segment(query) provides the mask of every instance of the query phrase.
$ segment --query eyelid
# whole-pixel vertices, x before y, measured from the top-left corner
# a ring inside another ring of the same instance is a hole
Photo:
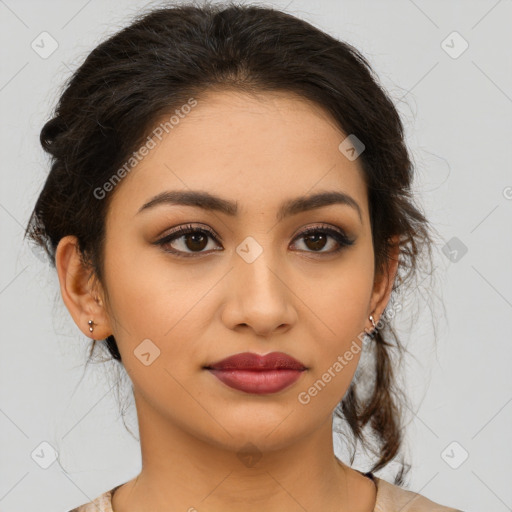
[[[170,229],[171,230],[166,231],[164,235],[160,235],[156,243],[173,235],[183,232],[187,233],[189,231],[203,231],[209,234],[214,240],[219,241],[223,241],[222,237],[215,232],[209,227],[205,224],[197,223],[185,223]]]
[[[294,240],[298,237],[304,236],[312,232],[320,231],[328,233],[333,233],[343,238],[347,242],[353,241],[355,239],[349,236],[343,228],[333,225],[326,223],[322,223],[315,225],[299,229],[296,235],[294,235]]]
[[[296,241],[304,238],[311,233],[323,233],[334,239],[338,245],[337,249],[329,251],[298,251],[315,257],[320,256],[334,255],[340,252],[344,249],[353,245],[355,241],[355,237],[348,236],[343,228],[325,223],[311,225],[304,229],[300,228],[297,233],[293,236],[292,243]],[[174,241],[194,232],[202,232],[206,234],[218,244],[222,241],[222,238],[206,225],[189,223],[173,228],[172,230],[152,244],[164,247]],[[174,255],[178,257],[203,257],[215,252],[221,251],[224,249],[216,249],[208,251],[189,252],[171,249],[162,249],[163,251]]]

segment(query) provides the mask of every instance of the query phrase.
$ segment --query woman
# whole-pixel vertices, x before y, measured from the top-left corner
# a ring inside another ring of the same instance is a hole
[[[130,376],[136,404],[142,455],[141,473],[74,510],[112,512],[176,510],[201,511],[450,511],[424,497],[401,488],[405,465],[391,484],[373,474],[399,457],[402,439],[400,401],[394,378],[394,353],[403,350],[389,323],[402,305],[391,300],[417,270],[420,256],[431,249],[430,225],[411,198],[412,168],[397,110],[373,76],[370,66],[356,49],[283,12],[259,6],[185,6],[157,9],[145,15],[95,48],[69,81],[52,118],[41,130],[41,144],[53,157],[52,168],[27,228],[27,235],[45,248],[57,271],[63,300],[77,325],[92,340],[91,355],[99,339]],[[376,453],[371,472],[358,471],[335,456],[332,441],[333,415],[345,422],[352,437]]]

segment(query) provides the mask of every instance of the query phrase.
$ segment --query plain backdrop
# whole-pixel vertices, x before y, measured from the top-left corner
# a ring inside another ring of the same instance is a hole
[[[406,440],[412,469],[406,486],[438,502],[470,512],[512,510],[512,420],[512,338],[510,324],[512,309],[512,86],[511,37],[512,1],[340,0],[288,0],[267,2],[308,21],[355,46],[367,57],[400,111],[416,168],[415,192],[441,237],[437,245],[435,286],[420,286],[410,298],[416,301],[418,317],[403,319],[403,338],[415,357],[405,369],[412,403]],[[119,415],[110,365],[84,368],[89,340],[78,330],[61,301],[56,275],[41,255],[22,240],[24,227],[50,167],[39,143],[39,132],[49,116],[65,80],[99,42],[128,23],[134,14],[148,7],[145,2],[134,0],[74,0],[46,1],[0,0],[1,71],[0,76],[1,133],[0,241],[1,245],[0,288],[0,511],[5,512],[64,512],[135,476],[141,467],[138,442],[127,432]],[[60,457],[46,469],[37,461],[37,454],[47,453],[51,444]],[[343,446],[335,435],[336,452],[344,458]],[[132,429],[135,425],[133,406],[126,418]],[[47,55],[35,43],[45,38]]]

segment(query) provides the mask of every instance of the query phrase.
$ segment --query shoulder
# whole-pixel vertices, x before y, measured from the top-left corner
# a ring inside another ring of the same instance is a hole
[[[112,494],[118,486],[105,492],[98,496],[92,501],[88,503],[83,504],[69,511],[70,512],[113,512],[112,507],[112,503],[111,498]]]
[[[401,488],[375,476],[373,477],[377,486],[377,497],[374,512],[394,512],[399,509],[402,512],[462,512],[460,510],[444,506],[434,502],[422,495],[418,493]]]

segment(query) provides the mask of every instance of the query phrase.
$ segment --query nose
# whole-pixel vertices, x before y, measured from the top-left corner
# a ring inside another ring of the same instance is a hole
[[[252,262],[236,254],[234,256],[234,268],[230,273],[226,288],[226,298],[221,316],[223,321],[228,328],[242,332],[245,329],[250,329],[259,336],[268,337],[277,331],[286,332],[297,321],[297,311],[295,305],[297,298],[290,286],[289,280],[283,264],[272,258],[269,250],[263,252]]]

